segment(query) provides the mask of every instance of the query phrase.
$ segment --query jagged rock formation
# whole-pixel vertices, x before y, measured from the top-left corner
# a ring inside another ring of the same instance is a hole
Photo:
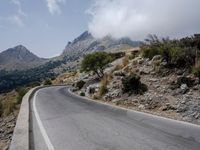
[[[114,39],[109,36],[107,36],[101,39],[96,39],[87,31],[86,31],[77,38],[71,42],[68,42],[68,43],[63,52],[61,55],[61,57],[68,61],[73,61],[79,59],[83,54],[90,53],[96,51],[104,51],[111,52],[115,51],[116,52],[122,50],[130,49],[133,48],[137,47],[142,44],[141,43],[140,41],[133,41],[128,38],[116,39]]]

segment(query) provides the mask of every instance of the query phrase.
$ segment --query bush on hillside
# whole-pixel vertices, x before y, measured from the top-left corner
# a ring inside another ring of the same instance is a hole
[[[193,72],[196,77],[200,78],[200,58],[196,63],[194,67],[193,68]]]
[[[133,94],[131,93],[138,94],[142,94],[148,90],[147,86],[146,85],[141,83],[140,78],[141,77],[136,74],[132,74],[128,76],[127,76],[122,79],[123,89],[122,89],[124,93],[126,93]]]
[[[85,94],[86,93],[82,92],[81,91],[80,96],[85,96]]]
[[[76,86],[79,90],[82,89],[82,88],[85,84],[86,82],[82,80],[81,80],[77,82],[76,85]]]
[[[89,94],[94,94],[95,92],[95,88],[94,87],[90,87],[89,90]]]
[[[36,82],[32,82],[27,85],[29,87],[33,87],[31,88],[39,86],[42,84],[38,81],[34,81]]]
[[[0,103],[0,118],[3,113],[3,106],[1,100]]]
[[[108,81],[110,77],[106,74],[107,75],[103,75],[105,76],[101,79],[99,93],[99,97],[102,97],[104,94],[105,96],[105,94],[107,91],[107,87]]]
[[[17,97],[17,104],[21,104],[22,100],[24,96],[28,91],[28,89],[27,89],[23,87],[24,88],[17,89],[18,94]]]
[[[160,55],[163,57],[163,61],[166,61],[168,67],[179,68],[190,68],[195,64],[195,60],[197,56],[200,56],[199,53],[200,53],[200,49],[198,49],[198,44],[200,44],[200,40],[198,40],[198,37],[185,38],[180,40],[159,39],[158,38],[158,37],[154,35],[151,35],[147,41],[141,48],[142,53],[144,57],[152,59],[155,55]],[[195,42],[196,40],[196,44]]]
[[[110,57],[111,55],[112,61],[113,61],[117,59],[121,58],[125,56],[125,53],[123,52],[118,52],[116,53],[109,53]]]
[[[48,79],[44,81],[44,85],[52,85],[52,83],[50,79]]]

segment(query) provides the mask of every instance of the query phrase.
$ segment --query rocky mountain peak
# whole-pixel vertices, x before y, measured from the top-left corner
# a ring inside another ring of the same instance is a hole
[[[1,53],[0,54],[0,70],[2,69],[11,70],[15,69],[19,69],[21,70],[31,68],[40,65],[41,63],[46,61],[45,59],[41,58],[40,58],[34,54],[29,51],[26,47],[22,45],[19,45],[12,48],[10,48],[6,50]]]
[[[65,60],[69,61],[73,61],[78,59],[79,58],[84,54],[89,53],[96,51],[104,51],[111,52],[115,51],[115,52],[127,49],[131,49],[132,48],[137,47],[142,43],[139,41],[132,41],[132,40],[128,38],[114,39],[110,36],[107,36],[101,39],[97,39],[92,36],[92,34],[87,31],[86,31],[76,38],[71,42],[68,42],[68,43],[63,52],[61,56],[61,57],[65,58]]]

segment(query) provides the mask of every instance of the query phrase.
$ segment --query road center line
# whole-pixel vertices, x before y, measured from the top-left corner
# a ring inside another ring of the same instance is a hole
[[[35,114],[36,119],[38,123],[39,128],[44,139],[47,146],[49,150],[55,150],[55,149],[52,144],[49,138],[43,125],[38,113],[36,106],[36,97],[39,91],[38,91],[34,94],[33,103],[33,110]]]

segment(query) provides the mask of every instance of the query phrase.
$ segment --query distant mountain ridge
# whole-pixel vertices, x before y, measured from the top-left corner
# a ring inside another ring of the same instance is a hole
[[[122,50],[134,48],[139,46],[143,43],[140,41],[132,41],[132,40],[128,38],[115,39],[111,38],[113,37],[107,36],[101,39],[96,39],[87,31],[85,31],[85,32],[71,42],[68,42],[68,43],[63,52],[61,55],[61,57],[67,59],[65,60],[71,61],[75,60],[79,58],[84,54],[89,53],[96,51],[97,51],[116,52]]]
[[[79,66],[79,60],[84,54],[91,53],[96,51],[117,52],[123,50],[127,50],[132,49],[141,45],[141,41],[133,41],[128,38],[114,39],[108,36],[101,39],[96,39],[87,31],[78,37],[71,42],[69,42],[65,48],[60,56],[48,59],[44,59],[39,57],[32,53],[25,47],[23,45],[19,45],[13,48],[8,49],[0,53],[0,93],[14,89],[21,86],[26,85],[33,82],[40,81],[55,77],[57,75],[62,72],[66,72],[68,70],[76,70]]]
[[[7,71],[14,70],[23,70],[33,68],[41,65],[48,61],[46,60],[48,59],[44,59],[37,56],[31,52],[25,47],[22,45],[18,45],[18,46],[11,48],[8,49],[0,53],[0,70],[9,70]]]
[[[28,50],[25,46],[21,45],[15,46],[17,47],[10,48],[0,53],[0,70],[5,70],[9,71],[18,70],[25,70],[37,67],[43,65],[48,62],[51,61],[55,62],[59,61],[63,62],[64,66],[69,62],[73,62],[79,59],[85,54],[97,51],[116,52],[137,47],[141,45],[141,41],[132,41],[132,40],[128,38],[114,39],[109,36],[107,36],[101,39],[96,39],[87,31],[86,31],[72,41],[67,44],[61,55],[55,58],[45,59],[37,56]]]

